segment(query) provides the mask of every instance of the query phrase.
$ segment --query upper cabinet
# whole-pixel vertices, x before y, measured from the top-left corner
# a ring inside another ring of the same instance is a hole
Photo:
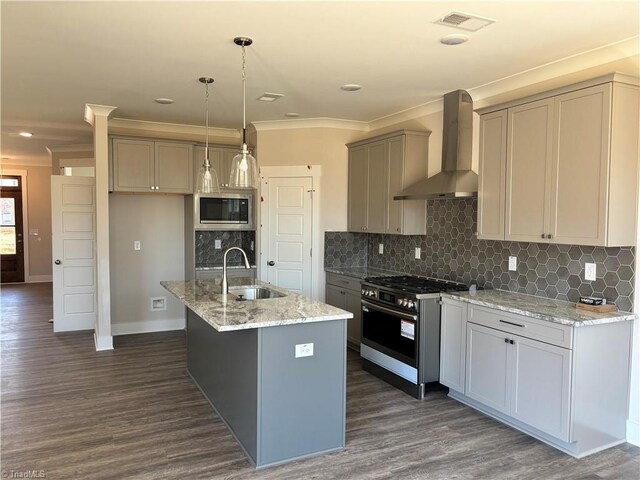
[[[635,244],[636,201],[638,158],[639,88],[634,85],[609,81],[538,99],[530,99],[482,115],[480,137],[480,170],[478,220],[478,238],[518,241],[601,246],[626,246]]]
[[[173,142],[161,142],[123,138],[113,138],[112,146],[113,191],[120,192],[171,193],[188,194],[193,192],[193,162],[192,158],[193,146],[187,143]]]
[[[405,188],[427,176],[427,154],[429,132],[419,132],[402,130],[349,144],[348,219],[348,231],[355,232],[382,233],[412,235],[426,234],[426,202],[414,201],[394,200],[393,197]]]
[[[212,168],[216,171],[220,189],[229,188],[229,184],[232,160],[239,151],[239,147],[209,146],[209,157]],[[197,180],[197,176],[200,169],[204,162],[205,154],[205,146],[195,146],[194,179],[194,185]]]

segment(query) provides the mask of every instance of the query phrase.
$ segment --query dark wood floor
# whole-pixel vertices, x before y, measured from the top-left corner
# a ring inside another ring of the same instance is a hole
[[[94,352],[92,335],[86,333],[54,335],[48,320],[52,314],[51,284],[9,285],[1,289],[1,451],[3,472],[43,471],[48,479],[153,479],[178,478],[201,479],[509,479],[640,479],[640,449],[627,444],[578,461],[446,397],[442,392],[433,394],[423,401],[417,401],[361,370],[356,354],[349,354],[348,374],[347,447],[344,451],[255,472],[245,458],[241,449],[185,373],[185,340],[182,332],[116,337],[114,352]]]

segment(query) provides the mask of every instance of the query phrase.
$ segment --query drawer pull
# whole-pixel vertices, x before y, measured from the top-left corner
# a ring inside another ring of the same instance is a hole
[[[525,328],[525,325],[511,322],[504,320],[500,319],[499,322],[515,326],[523,328]]]

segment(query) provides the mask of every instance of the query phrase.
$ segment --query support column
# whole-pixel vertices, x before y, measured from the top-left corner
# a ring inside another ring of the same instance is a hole
[[[84,120],[93,126],[94,138],[95,171],[96,191],[96,249],[97,283],[96,287],[98,312],[94,332],[94,338],[96,351],[113,349],[113,339],[111,331],[110,283],[109,242],[109,200],[108,196],[109,178],[108,116],[118,107],[90,104],[85,104]]]

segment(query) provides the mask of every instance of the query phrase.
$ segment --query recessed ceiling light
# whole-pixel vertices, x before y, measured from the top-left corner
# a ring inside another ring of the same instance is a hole
[[[269,102],[273,102],[284,96],[283,94],[266,92],[256,99],[262,101]]]
[[[348,92],[356,91],[360,90],[362,87],[361,85],[355,84],[346,84],[340,87],[340,88],[345,91],[350,91]]]
[[[24,131],[23,132],[19,132],[19,135],[23,137],[32,137],[33,135],[33,133]]]
[[[288,112],[290,113],[285,113],[285,116],[291,118],[296,118],[300,116],[300,114],[295,112]]]
[[[440,43],[447,45],[458,45],[466,42],[470,39],[467,35],[459,34],[450,34],[440,39]]]
[[[174,100],[169,98],[161,98],[163,97],[155,99],[155,102],[165,105],[174,103]]]

